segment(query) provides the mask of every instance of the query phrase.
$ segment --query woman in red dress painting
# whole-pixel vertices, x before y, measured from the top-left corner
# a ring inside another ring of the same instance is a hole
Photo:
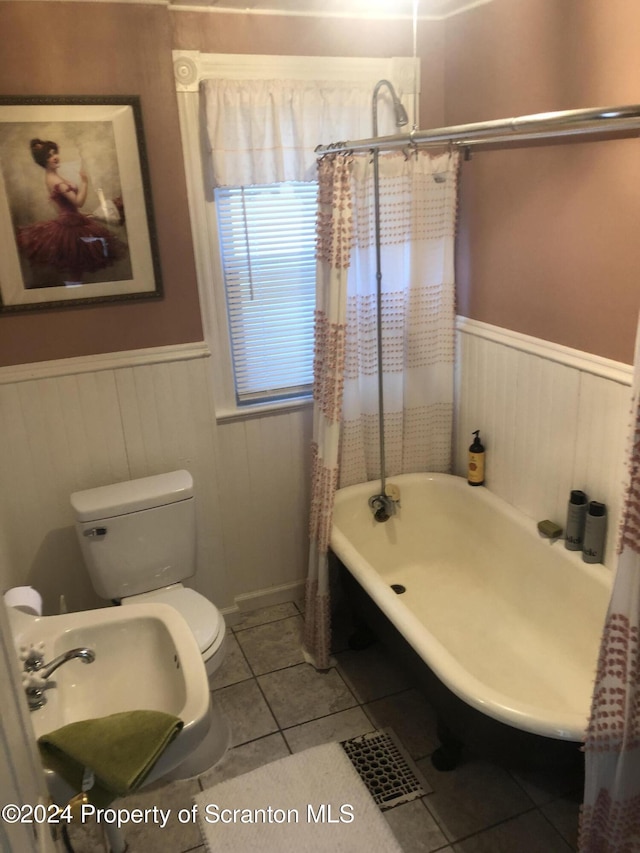
[[[60,162],[58,146],[56,142],[33,139],[30,143],[31,154],[35,162],[45,170],[45,183],[50,199],[57,209],[59,215],[54,219],[19,228],[17,236],[18,247],[25,257],[34,264],[51,266],[70,279],[69,284],[80,284],[84,275],[110,266],[124,254],[126,247],[114,234],[94,219],[80,212],[87,198],[88,181],[85,173],[81,169],[79,186],[74,185],[58,173]]]

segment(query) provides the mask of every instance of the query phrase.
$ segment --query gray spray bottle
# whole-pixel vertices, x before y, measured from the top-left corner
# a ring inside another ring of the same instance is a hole
[[[588,499],[586,493],[580,490],[572,490],[571,492],[567,510],[567,519],[565,529],[565,547],[570,550],[581,551],[583,547],[584,532],[586,520]]]
[[[582,554],[583,560],[588,563],[603,563],[606,534],[607,516],[605,504],[595,501],[591,501],[587,512]]]

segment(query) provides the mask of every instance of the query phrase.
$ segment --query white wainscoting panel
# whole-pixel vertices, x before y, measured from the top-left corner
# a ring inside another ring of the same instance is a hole
[[[71,610],[101,605],[86,576],[75,535],[69,497],[71,491],[184,467],[193,473],[197,491],[199,540],[197,573],[190,583],[228,613],[290,598],[301,590],[306,572],[311,422],[311,409],[284,411],[263,417],[215,424],[210,371],[213,367],[205,346],[200,344],[89,359],[52,363],[0,370],[0,468],[3,480],[0,498],[3,545],[0,586],[31,584],[43,593],[47,613],[57,612],[59,596],[63,593]],[[480,429],[487,448],[487,486],[535,519],[550,518],[563,525],[570,488],[581,488],[610,507],[607,564],[612,565],[629,419],[631,369],[462,319],[459,324],[455,472],[465,475],[472,430]]]
[[[609,514],[606,565],[615,564],[615,544],[624,484],[624,467],[629,420],[631,367],[541,341],[459,317],[456,392],[455,472],[466,476],[469,444],[473,441],[472,431],[479,429],[486,452],[486,486],[537,521],[549,518],[564,527],[570,489],[582,489],[593,499],[607,503]]]
[[[69,610],[105,605],[93,593],[77,544],[69,498],[72,491],[186,467],[193,474],[197,499],[198,563],[196,576],[187,582],[208,597],[232,617],[235,610],[248,609],[292,597],[301,589],[306,571],[311,414],[309,410],[287,411],[253,420],[216,424],[212,395],[211,362],[206,346],[163,348],[78,360],[63,361],[0,370],[0,468],[3,480],[0,501],[4,549],[0,575],[0,588],[29,583],[43,594],[47,614],[57,612],[60,594],[65,596]]]

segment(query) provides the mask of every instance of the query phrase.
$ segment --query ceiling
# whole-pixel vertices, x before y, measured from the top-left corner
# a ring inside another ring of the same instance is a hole
[[[414,17],[414,0],[170,0],[170,5],[176,7],[182,6],[205,7],[212,11],[257,14],[285,14],[301,16],[387,18],[397,18]],[[418,0],[418,17],[422,19],[443,19],[492,0]]]

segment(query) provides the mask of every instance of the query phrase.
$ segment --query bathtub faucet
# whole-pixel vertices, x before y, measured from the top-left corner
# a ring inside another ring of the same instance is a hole
[[[368,503],[373,512],[375,520],[379,522],[386,522],[390,517],[396,513],[397,501],[386,494],[377,494],[370,497]]]

